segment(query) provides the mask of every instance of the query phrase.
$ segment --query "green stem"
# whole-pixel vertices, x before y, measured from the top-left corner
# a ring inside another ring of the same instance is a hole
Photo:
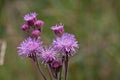
[[[68,74],[68,55],[66,53],[65,59],[66,57],[65,62],[65,80],[67,80]]]
[[[44,80],[48,80],[47,79],[45,76],[45,75],[42,70],[40,66],[39,67],[39,63],[36,56],[36,64],[38,69],[40,73],[44,79]]]
[[[62,65],[59,76],[59,80],[61,80],[62,74],[63,63],[65,59],[65,56],[62,56]]]
[[[48,70],[50,77],[50,79],[53,80],[53,74],[49,65],[48,63],[47,65]]]
[[[55,80],[58,80],[58,73],[55,72]]]

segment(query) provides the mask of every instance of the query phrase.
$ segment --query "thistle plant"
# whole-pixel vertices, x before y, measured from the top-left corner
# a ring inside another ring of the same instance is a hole
[[[64,78],[63,80],[67,80],[68,72],[68,64],[70,57],[76,54],[79,47],[78,42],[73,34],[66,33],[64,30],[64,26],[61,23],[51,27],[51,29],[54,33],[55,34],[55,38],[51,44],[47,46],[43,45],[43,42],[41,36],[42,30],[44,25],[44,21],[40,20],[37,19],[37,15],[34,11],[34,13],[31,13],[27,14],[24,16],[25,24],[22,25],[21,28],[23,31],[29,35],[25,40],[21,42],[19,46],[17,47],[18,51],[18,55],[22,57],[27,57],[32,59],[36,65],[38,69],[44,80],[50,80],[48,77],[47,78],[41,67],[39,64],[39,62],[42,62],[45,66],[45,68],[49,68],[49,72],[51,80],[57,80],[62,80],[62,74],[64,73]],[[64,70],[63,72],[63,68],[64,66]],[[49,67],[46,67],[47,66]]]

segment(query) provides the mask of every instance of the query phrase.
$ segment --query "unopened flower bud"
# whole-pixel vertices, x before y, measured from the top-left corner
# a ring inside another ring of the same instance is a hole
[[[37,20],[34,24],[34,26],[41,27],[44,25],[44,21],[40,20]]]
[[[38,37],[40,35],[40,31],[38,30],[33,30],[32,33],[33,38],[34,37]]]
[[[51,29],[54,31],[55,35],[60,36],[64,33],[64,29],[62,24],[53,26],[52,27]]]
[[[59,72],[62,66],[62,61],[58,59],[56,60],[54,60],[51,64],[51,66],[55,72]]]
[[[24,23],[21,27],[22,30],[25,31],[29,29],[30,28],[29,25],[25,24]]]

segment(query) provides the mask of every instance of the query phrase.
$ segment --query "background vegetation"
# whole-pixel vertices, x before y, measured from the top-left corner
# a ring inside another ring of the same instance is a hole
[[[42,35],[43,39],[46,43],[45,44],[49,45],[54,37],[54,36],[51,30],[50,29],[51,26],[57,24],[61,22],[64,24],[65,30],[66,31],[75,34],[76,37],[79,42],[80,46],[80,48],[77,55],[73,57],[72,58],[70,62],[69,73],[69,80],[120,80],[120,0],[0,0],[0,40],[6,40],[7,42],[7,49],[5,57],[5,61],[3,66],[0,66],[0,80],[39,80],[41,77],[38,72],[36,68],[34,67],[34,63],[29,59],[21,59],[17,54],[17,50],[16,48],[19,44],[25,37],[25,35],[20,28],[21,26],[24,22],[23,17],[26,13],[33,12],[37,12],[38,14],[38,19],[44,20],[45,24]]]

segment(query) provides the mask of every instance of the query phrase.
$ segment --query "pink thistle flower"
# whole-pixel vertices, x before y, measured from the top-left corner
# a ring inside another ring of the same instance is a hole
[[[36,54],[37,55],[41,52],[43,48],[42,47],[42,42],[38,39],[29,37],[29,38],[26,39],[22,42],[21,43],[19,46],[18,48],[17,46],[18,52],[19,57],[20,56],[27,57],[31,57],[32,54]]]
[[[55,49],[62,52],[63,55],[69,54],[73,54],[76,53],[76,49],[79,48],[78,43],[78,41],[76,41],[75,36],[72,34],[65,33],[60,37],[56,37],[56,39],[52,41],[54,42],[52,44]]]
[[[51,48],[45,48],[41,53],[40,55],[43,62],[44,63],[51,63],[56,57],[56,52]]]

